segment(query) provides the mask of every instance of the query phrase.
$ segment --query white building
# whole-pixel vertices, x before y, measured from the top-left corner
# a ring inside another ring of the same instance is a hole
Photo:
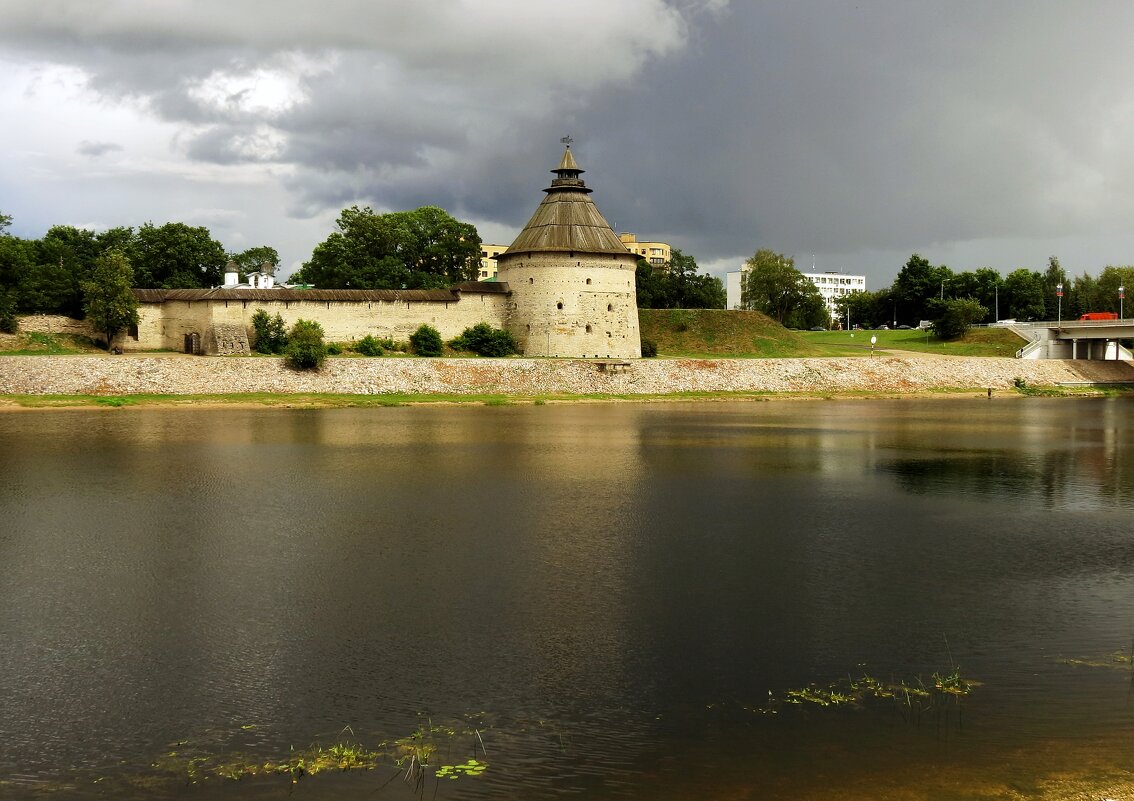
[[[833,271],[819,273],[803,273],[804,277],[808,279],[816,286],[828,309],[829,315],[833,318],[837,317],[835,303],[839,298],[852,293],[866,291],[865,275],[848,275]]]
[[[836,271],[830,271],[821,273],[801,273],[814,284],[825,302],[831,317],[835,317],[835,302],[841,297],[854,292],[866,291],[865,276],[844,274]],[[740,270],[728,272],[726,276],[727,309],[741,309],[742,291],[742,276],[747,270],[747,264]]]

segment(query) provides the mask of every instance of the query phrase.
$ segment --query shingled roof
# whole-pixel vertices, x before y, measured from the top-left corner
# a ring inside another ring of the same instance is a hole
[[[568,146],[557,168],[551,171],[557,175],[549,187],[544,190],[547,194],[525,227],[505,253],[499,254],[498,263],[529,252],[566,251],[592,253],[610,253],[625,254],[630,253],[589,197],[592,190],[586,187],[579,175],[585,171],[579,168]]]
[[[478,282],[468,282],[448,289],[377,290],[329,289],[293,289],[283,288],[261,289],[239,288],[187,289],[134,289],[133,294],[142,303],[158,303],[169,301],[274,301],[299,302],[306,301],[325,302],[360,301],[405,302],[458,302],[461,293],[508,293],[507,283],[485,284]]]

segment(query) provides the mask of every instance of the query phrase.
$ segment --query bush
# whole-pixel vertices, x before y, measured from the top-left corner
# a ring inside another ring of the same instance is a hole
[[[276,354],[283,353],[288,344],[288,336],[283,318],[278,312],[273,319],[265,310],[261,309],[254,313],[251,319],[254,335],[253,348],[256,352],[268,354]]]
[[[364,356],[373,357],[383,356],[384,351],[382,344],[375,338],[371,335],[366,335],[354,345],[354,350]]]
[[[645,339],[641,339],[641,353],[642,357],[656,357],[657,353],[657,345],[653,340]]]
[[[962,336],[970,327],[988,314],[988,310],[976,300],[969,298],[964,298],[936,302],[932,305],[938,316],[934,320],[932,326],[935,334],[942,339],[952,339]]]
[[[452,349],[472,352],[481,356],[492,357],[508,356],[518,352],[518,348],[514,338],[510,332],[500,329],[494,329],[484,321],[464,330],[460,336],[450,342]]]
[[[296,322],[288,335],[288,342],[285,353],[287,364],[294,369],[301,370],[316,370],[321,367],[328,352],[323,340],[324,333],[321,325],[316,322],[301,320]]]
[[[336,342],[331,342],[326,345],[326,351],[327,355],[336,356],[341,355],[343,351],[342,346]]]
[[[410,337],[410,345],[414,353],[419,356],[432,357],[440,356],[443,349],[442,339],[438,331],[428,324],[422,324]]]

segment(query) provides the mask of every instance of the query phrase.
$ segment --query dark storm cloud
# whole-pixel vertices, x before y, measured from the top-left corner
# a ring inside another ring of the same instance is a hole
[[[614,194],[605,202],[615,215],[635,220],[638,227],[687,240],[703,255],[749,254],[762,245],[794,251],[916,247],[927,243],[988,237],[1065,235],[1099,224],[1116,225],[1131,203],[1116,191],[1132,159],[1114,140],[1115,131],[1131,121],[1134,96],[1122,76],[1133,64],[1123,41],[1134,20],[1134,7],[1122,4],[993,3],[815,3],[738,5],[693,47],[649,71],[634,87],[607,94],[583,119],[603,131],[603,150],[618,153],[603,170]]]
[[[180,129],[172,145],[197,165],[278,167],[289,195],[279,203],[297,218],[322,215],[357,201],[388,209],[430,204],[514,229],[526,221],[559,155],[558,138],[569,132],[600,209],[619,228],[674,241],[703,260],[749,255],[760,246],[791,253],[866,254],[972,241],[1116,235],[1134,210],[1126,188],[1134,167],[1126,142],[1134,114],[1134,58],[1124,38],[1134,26],[1134,5],[1116,2],[933,2],[914,0],[771,2],[588,0],[572,3],[442,0],[369,3],[280,0],[267,15],[251,5],[207,0],[191,3],[19,1],[6,11],[0,54],[77,67],[105,103],[134,103]]]

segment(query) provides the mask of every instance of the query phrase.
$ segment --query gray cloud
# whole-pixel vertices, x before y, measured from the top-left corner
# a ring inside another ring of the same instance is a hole
[[[1118,2],[985,3],[878,0],[853,5],[835,0],[743,3],[586,0],[570,4],[409,0],[381,3],[278,1],[269,16],[242,4],[212,0],[182,7],[136,1],[90,6],[66,0],[20,0],[7,7],[0,56],[77,67],[104,105],[133,104],[178,131],[170,143],[174,156],[212,170],[268,169],[282,194],[271,206],[298,219],[322,218],[353,201],[390,209],[430,204],[512,229],[525,223],[556,160],[559,137],[569,132],[600,209],[618,227],[673,241],[705,262],[747,256],[760,246],[807,255],[871,273],[884,284],[913,249],[972,259],[986,242],[990,264],[1007,267],[1037,251],[1024,243],[1067,244],[1096,259],[1104,238],[1113,253],[1134,207],[1127,191],[1134,161],[1124,140],[1134,118],[1134,56],[1123,39],[1134,23],[1134,7]],[[101,138],[75,147],[81,155],[98,156]]]
[[[82,155],[92,157],[98,157],[110,152],[119,151],[123,149],[121,145],[109,142],[99,142],[84,140],[77,145],[76,152]]]

